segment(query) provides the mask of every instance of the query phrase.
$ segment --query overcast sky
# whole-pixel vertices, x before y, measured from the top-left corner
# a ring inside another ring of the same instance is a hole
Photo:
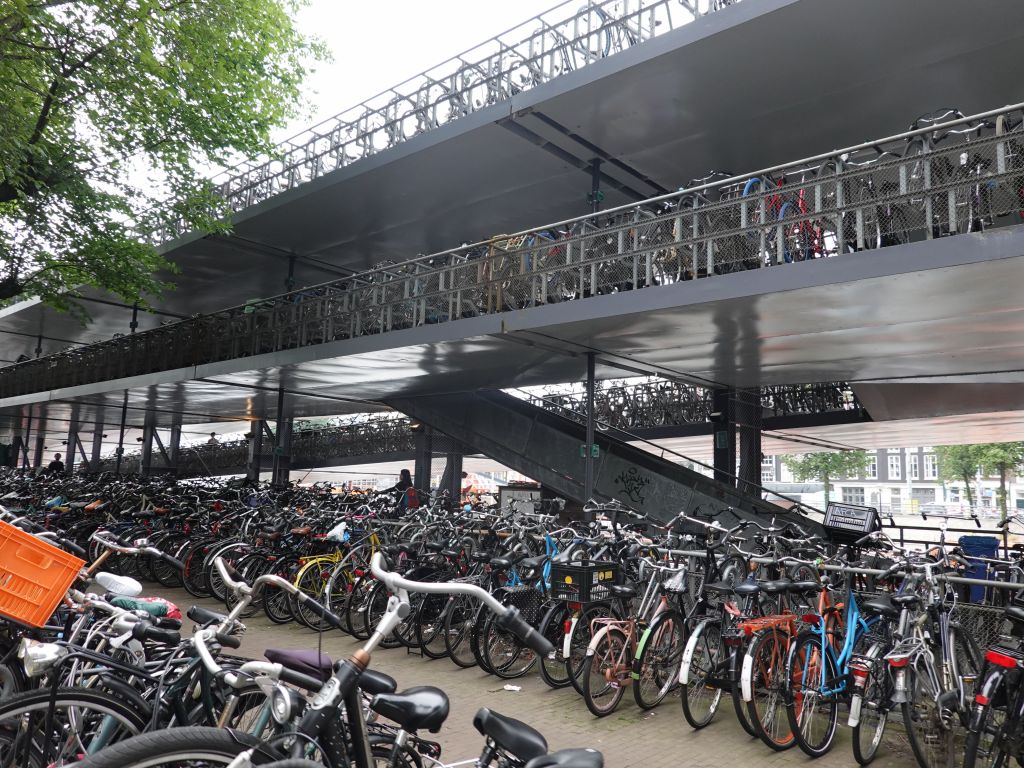
[[[319,65],[318,70],[308,81],[307,88],[314,113],[312,119],[299,119],[277,137],[283,139],[323,119],[341,112],[437,64],[505,31],[558,4],[556,0],[516,0],[512,2],[493,0],[431,0],[425,3],[406,0],[381,0],[357,3],[346,0],[313,0],[298,18],[299,28],[305,33],[319,36],[333,53],[333,61]]]

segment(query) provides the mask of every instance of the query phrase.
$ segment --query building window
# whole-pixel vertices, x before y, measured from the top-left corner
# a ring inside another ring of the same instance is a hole
[[[911,498],[917,501],[920,505],[929,504],[934,504],[936,500],[936,488],[913,488],[911,491]]]
[[[878,473],[878,464],[876,455],[872,454],[870,457],[865,474],[866,479],[877,479]]]
[[[767,456],[762,458],[761,467],[761,483],[775,482],[776,478],[775,456]]]
[[[865,501],[865,491],[864,487],[842,487],[842,500],[847,503],[860,505],[864,505]]]
[[[953,486],[955,487],[949,487],[948,490],[949,501],[952,503],[959,503],[961,499],[961,488]]]
[[[888,477],[891,479],[901,479],[901,457],[898,455],[890,455],[888,457]]]
[[[909,471],[911,479],[915,480],[919,479],[919,457],[917,453],[912,453],[909,457]]]
[[[924,455],[924,475],[925,479],[932,480],[938,479],[938,472],[937,457],[934,455]]]
[[[898,454],[901,452],[901,448],[888,448],[887,451],[890,454]]]

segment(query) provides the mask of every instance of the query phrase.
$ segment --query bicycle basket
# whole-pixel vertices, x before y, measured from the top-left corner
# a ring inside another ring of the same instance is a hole
[[[513,606],[518,609],[523,619],[533,626],[539,619],[542,597],[541,593],[533,586],[525,584],[506,588],[501,599],[503,604]]]
[[[84,561],[12,525],[0,521],[0,616],[33,627],[43,627],[51,616],[84,565]]]
[[[606,600],[610,597],[610,586],[619,583],[620,573],[619,563],[607,561],[580,561],[561,563],[553,561],[551,571],[551,594],[553,598],[567,601],[585,603]]]

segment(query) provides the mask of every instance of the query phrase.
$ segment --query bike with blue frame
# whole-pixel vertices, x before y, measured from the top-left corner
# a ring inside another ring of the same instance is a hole
[[[880,620],[879,616],[865,616],[861,614],[854,592],[853,575],[845,574],[843,587],[844,603],[834,604],[820,613],[808,614],[802,617],[809,627],[800,633],[790,646],[786,668],[787,714],[796,743],[810,757],[819,757],[827,753],[834,744],[837,728],[840,702],[849,700],[852,692],[851,679],[851,665],[857,653],[863,649],[873,630]],[[826,584],[824,588],[838,591],[839,587]]]

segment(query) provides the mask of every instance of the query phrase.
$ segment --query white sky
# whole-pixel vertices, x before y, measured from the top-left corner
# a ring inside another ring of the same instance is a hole
[[[323,39],[333,55],[333,61],[321,64],[307,82],[306,88],[312,108],[312,118],[300,119],[275,138],[284,139],[326,118],[341,112],[433,66],[497,35],[558,4],[558,0],[432,0],[417,2],[410,0],[381,0],[357,3],[346,0],[312,0],[298,18],[299,30]]]

